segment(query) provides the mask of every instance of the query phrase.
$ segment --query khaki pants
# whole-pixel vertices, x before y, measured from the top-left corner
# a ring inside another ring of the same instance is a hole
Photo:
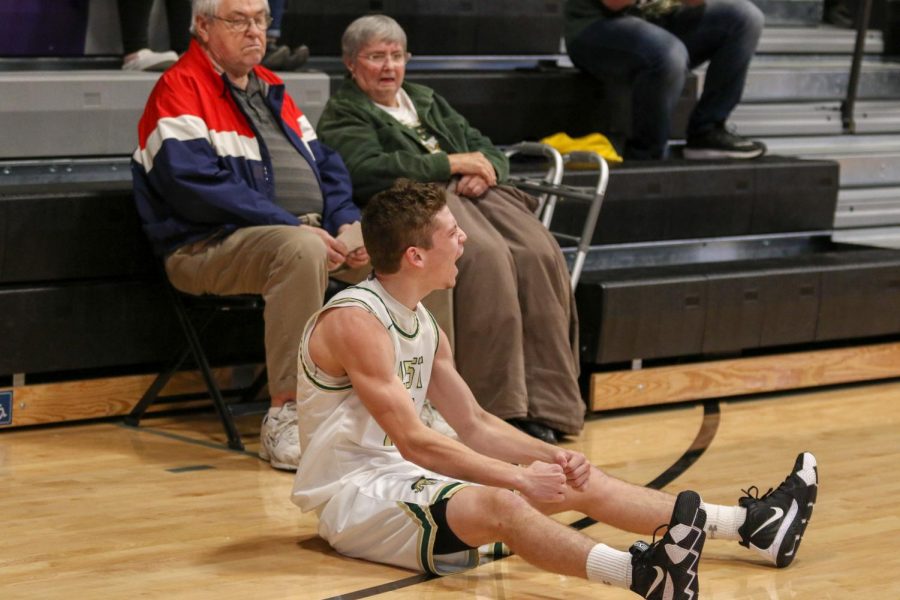
[[[454,193],[454,182],[448,188],[448,206],[468,236],[463,255],[458,264],[460,272],[454,294],[455,355],[458,369],[483,408],[503,419],[528,417],[568,434],[578,434],[583,427],[585,408],[577,381],[579,368],[577,314],[566,265],[558,244],[529,209],[535,200],[518,190],[505,186],[492,188],[479,200],[462,199]]]
[[[170,282],[179,290],[193,294],[235,295],[240,294],[261,294],[264,299],[265,345],[270,395],[286,394],[293,397],[296,392],[298,350],[304,326],[309,317],[322,306],[328,279],[325,245],[319,237],[298,227],[277,225],[241,228],[223,239],[190,244],[177,250],[164,263]],[[364,278],[369,268],[341,272],[340,279],[355,282]]]

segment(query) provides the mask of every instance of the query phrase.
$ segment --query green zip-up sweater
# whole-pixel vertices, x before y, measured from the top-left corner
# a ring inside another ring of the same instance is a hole
[[[449,160],[447,154],[480,151],[493,164],[499,181],[505,180],[508,174],[508,161],[505,155],[439,95],[426,86],[404,82],[403,87],[416,108],[420,121],[438,140],[442,152],[432,154],[423,146],[415,132],[403,125],[372,102],[349,78],[329,100],[316,128],[320,140],[341,155],[351,175],[355,201],[363,206],[372,195],[390,187],[398,177],[423,182],[448,182],[451,177]]]

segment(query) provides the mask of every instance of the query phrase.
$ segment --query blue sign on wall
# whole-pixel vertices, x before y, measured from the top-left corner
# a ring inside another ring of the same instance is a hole
[[[0,393],[0,426],[6,425],[10,425],[12,421],[12,409],[13,391],[4,391]]]

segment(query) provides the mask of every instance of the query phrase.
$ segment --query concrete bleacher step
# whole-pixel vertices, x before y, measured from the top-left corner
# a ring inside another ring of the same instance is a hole
[[[829,102],[807,103],[800,102],[789,103],[744,104],[739,106],[732,114],[729,120],[743,136],[778,136],[787,133],[791,135],[840,135],[843,131],[841,108],[841,102]],[[857,133],[883,133],[900,132],[900,103],[893,101],[863,101],[856,102],[855,117]]]
[[[742,135],[749,136],[782,135],[788,132],[792,135],[819,135],[824,134],[837,135],[843,132],[839,102],[799,103],[780,103],[762,104],[742,104],[735,109],[729,118],[729,122]]]
[[[834,136],[770,138],[762,138],[772,154],[800,156],[807,158],[825,158],[837,161],[841,169],[841,187],[880,187],[900,185],[900,136],[892,135],[838,135]]]
[[[834,228],[845,230],[859,228],[900,226],[900,135],[835,135],[835,136],[763,138],[772,153],[794,155],[804,157],[836,160],[840,167],[840,189],[834,219]],[[900,247],[900,228],[883,232],[879,237],[879,245],[890,247]]]
[[[3,134],[3,143],[0,147],[0,159],[131,155],[137,145],[137,125],[150,92],[159,77],[158,73],[100,70],[70,71],[20,71],[0,72],[0,130]],[[323,73],[281,73],[288,91],[314,123],[318,119],[329,96],[329,77]]]
[[[900,103],[896,99],[881,101],[865,101],[857,103],[855,113],[856,133],[867,133],[895,132],[900,131]]]
[[[752,0],[765,14],[767,24],[790,25],[814,25],[822,22],[823,10],[823,3],[819,0]]]
[[[862,227],[880,227],[887,223],[895,223],[900,224],[900,185],[891,187],[843,189],[839,191],[834,226],[838,229],[842,229]],[[900,248],[900,229],[893,233]]]
[[[877,247],[895,249],[900,250],[900,226],[884,227],[844,230],[842,231],[836,231],[833,236],[835,242],[856,244]]]
[[[842,100],[846,94],[851,64],[851,56],[756,56],[751,64],[742,99],[743,103],[792,101]],[[863,60],[859,83],[858,97],[865,99],[888,99],[900,97],[900,62],[878,57],[867,57]]]
[[[757,50],[757,54],[850,54],[854,51],[856,31],[822,24],[811,27],[778,27],[767,21],[767,25],[764,29]],[[871,29],[866,32],[865,47],[866,54],[882,54],[884,46],[882,31]]]

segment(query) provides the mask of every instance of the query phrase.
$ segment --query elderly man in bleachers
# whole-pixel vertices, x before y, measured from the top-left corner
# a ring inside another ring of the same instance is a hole
[[[329,273],[348,266],[350,279],[361,278],[369,260],[364,247],[351,251],[334,236],[361,218],[352,200],[350,177],[339,155],[318,141],[311,124],[287,94],[282,80],[259,64],[265,53],[267,25],[271,22],[267,0],[194,0],[192,6],[192,42],[186,54],[160,78],[149,99],[139,126],[139,147],[133,158],[134,194],[146,233],[164,262],[167,275],[177,289],[194,294],[262,294],[265,300],[265,340],[271,407],[262,422],[260,456],[279,469],[295,470],[299,459],[296,404],[297,351],[305,320],[322,306]]]

